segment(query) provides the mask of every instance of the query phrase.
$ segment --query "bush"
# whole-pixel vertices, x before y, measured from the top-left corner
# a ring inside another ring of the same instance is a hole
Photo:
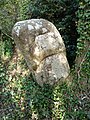
[[[76,23],[77,19],[75,13],[76,12],[78,8],[78,4],[77,0],[44,0],[46,1],[42,0],[33,0],[35,1],[31,1],[29,7],[29,11],[28,13],[30,17],[28,18],[43,18],[48,20],[52,22],[57,28],[62,36],[63,39],[65,43],[67,52],[67,57],[70,65],[71,67],[74,62],[76,55],[77,38],[78,35],[76,29]]]
[[[79,5],[79,9],[77,13],[77,14],[79,21],[78,19],[78,24],[77,29],[79,36],[77,45],[78,49],[77,54],[78,52],[77,59],[77,64],[78,66],[76,67],[79,67],[78,71],[78,75],[79,79],[83,79],[82,80],[84,79],[88,81],[90,76],[90,71],[89,67],[90,63],[90,10],[89,5],[90,7],[90,1],[88,0],[81,0],[79,3],[80,7]]]

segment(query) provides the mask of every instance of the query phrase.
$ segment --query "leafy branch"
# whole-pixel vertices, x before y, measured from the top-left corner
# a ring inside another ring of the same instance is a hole
[[[87,50],[84,55],[84,56],[81,61],[80,65],[77,71],[78,79],[80,78],[80,74],[82,67],[82,65],[86,59],[86,56],[90,47],[90,45]]]

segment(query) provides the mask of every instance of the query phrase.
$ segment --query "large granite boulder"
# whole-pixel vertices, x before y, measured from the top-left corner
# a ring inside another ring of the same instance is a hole
[[[68,77],[70,69],[66,58],[65,46],[60,34],[59,33],[55,26],[50,22],[44,19],[30,19],[32,20],[28,20],[17,22],[14,26],[12,31],[12,35],[18,48],[19,48],[25,59],[30,70],[33,74],[38,84],[42,86],[44,83],[52,85],[61,80],[65,80]]]

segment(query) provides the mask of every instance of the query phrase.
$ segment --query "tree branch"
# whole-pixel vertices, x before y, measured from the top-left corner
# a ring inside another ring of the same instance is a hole
[[[77,76],[78,74],[78,80],[80,77],[80,73],[82,66],[82,65],[86,58],[87,53],[89,49],[88,47],[87,51],[86,51],[84,56],[81,61],[80,65],[78,69]],[[89,47],[90,47],[90,46],[89,45]]]
[[[2,33],[8,37],[13,40],[13,37],[12,37],[6,33],[2,31]]]

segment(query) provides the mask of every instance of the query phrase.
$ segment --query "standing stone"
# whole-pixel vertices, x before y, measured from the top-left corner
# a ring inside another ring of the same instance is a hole
[[[60,80],[65,80],[68,76],[70,71],[69,66],[67,61],[66,56],[65,46],[60,34],[59,33],[55,26],[50,22],[44,19],[30,19],[32,20],[28,20],[17,22],[14,26],[12,31],[12,35],[18,48],[19,48],[25,59],[30,70],[33,74],[36,80],[39,85],[43,86],[44,83],[47,84],[53,85],[54,84]]]

